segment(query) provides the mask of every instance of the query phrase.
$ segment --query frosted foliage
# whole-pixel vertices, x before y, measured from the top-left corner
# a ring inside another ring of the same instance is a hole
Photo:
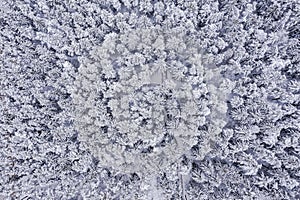
[[[79,70],[79,74],[76,78],[72,96],[76,106],[75,115],[75,123],[79,134],[79,138],[101,162],[102,166],[111,166],[122,172],[137,172],[147,173],[158,170],[173,162],[197,143],[197,137],[200,133],[198,127],[204,125],[213,105],[208,101],[200,100],[201,96],[207,95],[209,87],[204,82],[206,73],[201,63],[200,49],[192,39],[179,31],[173,30],[164,31],[156,28],[150,29],[137,29],[118,34],[113,33],[106,36],[101,46],[94,47],[91,58],[83,60]],[[220,126],[225,125],[220,122]],[[227,108],[226,104],[222,106]]]

